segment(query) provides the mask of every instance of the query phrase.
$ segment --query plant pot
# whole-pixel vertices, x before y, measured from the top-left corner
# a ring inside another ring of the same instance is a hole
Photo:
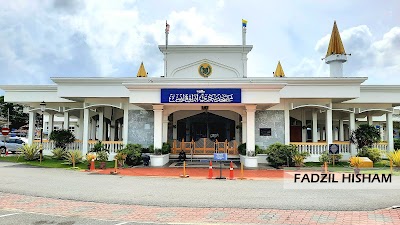
[[[106,162],[100,162],[100,169],[106,169]]]
[[[354,173],[356,174],[360,174],[360,169],[358,168],[354,168]]]
[[[150,155],[150,165],[153,166],[158,167],[163,166],[169,162],[169,154],[165,154],[167,155]]]

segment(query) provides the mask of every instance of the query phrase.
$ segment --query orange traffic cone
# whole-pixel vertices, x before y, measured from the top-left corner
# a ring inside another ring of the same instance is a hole
[[[229,179],[232,180],[234,179],[233,162],[231,160],[230,165],[230,172]]]
[[[6,148],[5,153],[6,157],[8,154],[8,150]]]
[[[95,169],[95,164],[94,160],[92,160],[90,166],[90,171],[96,170]]]
[[[212,179],[213,175],[212,165],[212,161],[210,159],[209,170],[209,171],[207,179]]]

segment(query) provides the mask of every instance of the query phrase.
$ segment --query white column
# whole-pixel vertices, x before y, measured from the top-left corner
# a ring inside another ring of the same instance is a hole
[[[85,155],[87,154],[89,146],[88,147],[89,133],[89,123],[90,115],[89,110],[90,109],[86,108],[82,111],[84,111],[84,115],[83,130],[82,150],[82,154]]]
[[[162,129],[162,142],[167,142],[168,140],[168,116],[164,115],[163,117],[162,124],[163,124]]]
[[[48,124],[48,140],[50,136],[50,135],[53,130],[54,122],[54,114],[50,113],[48,115],[49,119]]]
[[[284,114],[285,130],[284,128],[285,132],[285,143],[286,145],[290,144],[290,117],[289,104],[287,103],[285,103],[284,110]]]
[[[64,120],[63,129],[65,130],[69,130],[69,112],[64,112]]]
[[[110,141],[115,141],[115,130],[116,122],[115,120],[111,120],[110,129]]]
[[[302,111],[302,122],[301,120],[302,124],[302,142],[307,142],[307,128],[304,129],[305,126],[306,128],[306,113],[304,109]]]
[[[325,131],[326,135],[326,140],[327,144],[331,144],[333,143],[332,126],[332,111],[331,109],[327,109],[326,112],[326,124],[325,128],[326,127]]]
[[[380,133],[380,137],[383,142],[384,138],[384,135],[383,124],[380,124],[380,128],[379,129]]]
[[[312,121],[313,119],[312,126],[313,126],[312,131],[313,132],[312,135],[312,141],[314,142],[318,142],[318,127],[317,112],[318,111],[314,110],[312,112]]]
[[[82,140],[83,140],[84,120],[84,110],[82,110],[84,109],[80,110],[79,115],[80,113],[78,124],[79,122],[79,128],[78,132],[77,139]]]
[[[349,116],[349,138],[351,138],[351,133],[356,129],[355,118],[355,113],[351,112]],[[352,156],[355,156],[357,154],[356,145],[354,144],[350,144],[350,152]]]
[[[246,115],[243,115],[242,118],[242,122],[241,120],[242,126],[242,143],[246,143],[247,141],[247,122],[246,122],[247,120]]]
[[[387,112],[389,113],[386,113],[387,133],[388,147],[388,151],[394,151],[394,147],[393,130],[393,123],[392,112]]]
[[[122,124],[120,120],[118,123],[118,140],[121,141],[122,139]]]
[[[35,123],[36,112],[34,111],[30,111],[29,114],[29,128],[28,133],[29,131],[28,136],[28,144],[33,144],[33,142],[35,135],[36,130]]]
[[[339,141],[344,141],[344,122],[343,120],[339,120]]]
[[[99,112],[99,117],[98,126],[99,124],[98,131],[98,139],[99,141],[103,141],[104,139],[104,111],[102,108]]]
[[[161,149],[162,147],[162,142],[163,124],[163,105],[153,105],[154,117],[154,149]]]
[[[247,128],[246,130],[247,134],[246,151],[247,153],[251,151],[251,152],[255,152],[255,117],[256,105],[246,105],[246,110]]]
[[[373,121],[372,114],[371,116],[369,112],[367,115],[368,126],[369,125],[373,125]]]
[[[129,128],[128,124],[129,118],[128,119],[129,109],[129,103],[126,103],[124,106],[123,123],[123,128],[122,135],[123,145],[129,144],[128,143],[128,126]]]
[[[95,140],[96,138],[96,129],[97,121],[95,121],[92,117],[91,122],[90,135],[90,139]],[[90,116],[90,113],[89,114]]]

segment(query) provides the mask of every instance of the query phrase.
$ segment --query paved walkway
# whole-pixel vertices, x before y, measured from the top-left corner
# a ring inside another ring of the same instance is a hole
[[[389,225],[390,224],[396,225],[400,224],[400,209],[387,209],[372,211],[330,211],[296,210],[256,209],[218,208],[167,207],[114,204],[75,201],[46,198],[4,193],[0,193],[0,209],[12,212],[18,211],[34,213],[40,213],[68,217],[102,220],[115,221],[115,224],[124,224],[125,222],[169,224],[247,224],[322,224],[328,225],[333,224],[337,225],[344,224],[370,225],[375,224]],[[18,214],[14,215],[10,212],[10,217],[18,217]],[[3,221],[0,217],[0,224],[7,224],[1,222],[6,220],[5,216]]]

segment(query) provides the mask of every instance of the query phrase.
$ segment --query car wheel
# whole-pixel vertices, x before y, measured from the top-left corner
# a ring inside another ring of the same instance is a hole
[[[1,154],[5,154],[6,152],[6,148],[4,147],[0,147],[0,150]]]

